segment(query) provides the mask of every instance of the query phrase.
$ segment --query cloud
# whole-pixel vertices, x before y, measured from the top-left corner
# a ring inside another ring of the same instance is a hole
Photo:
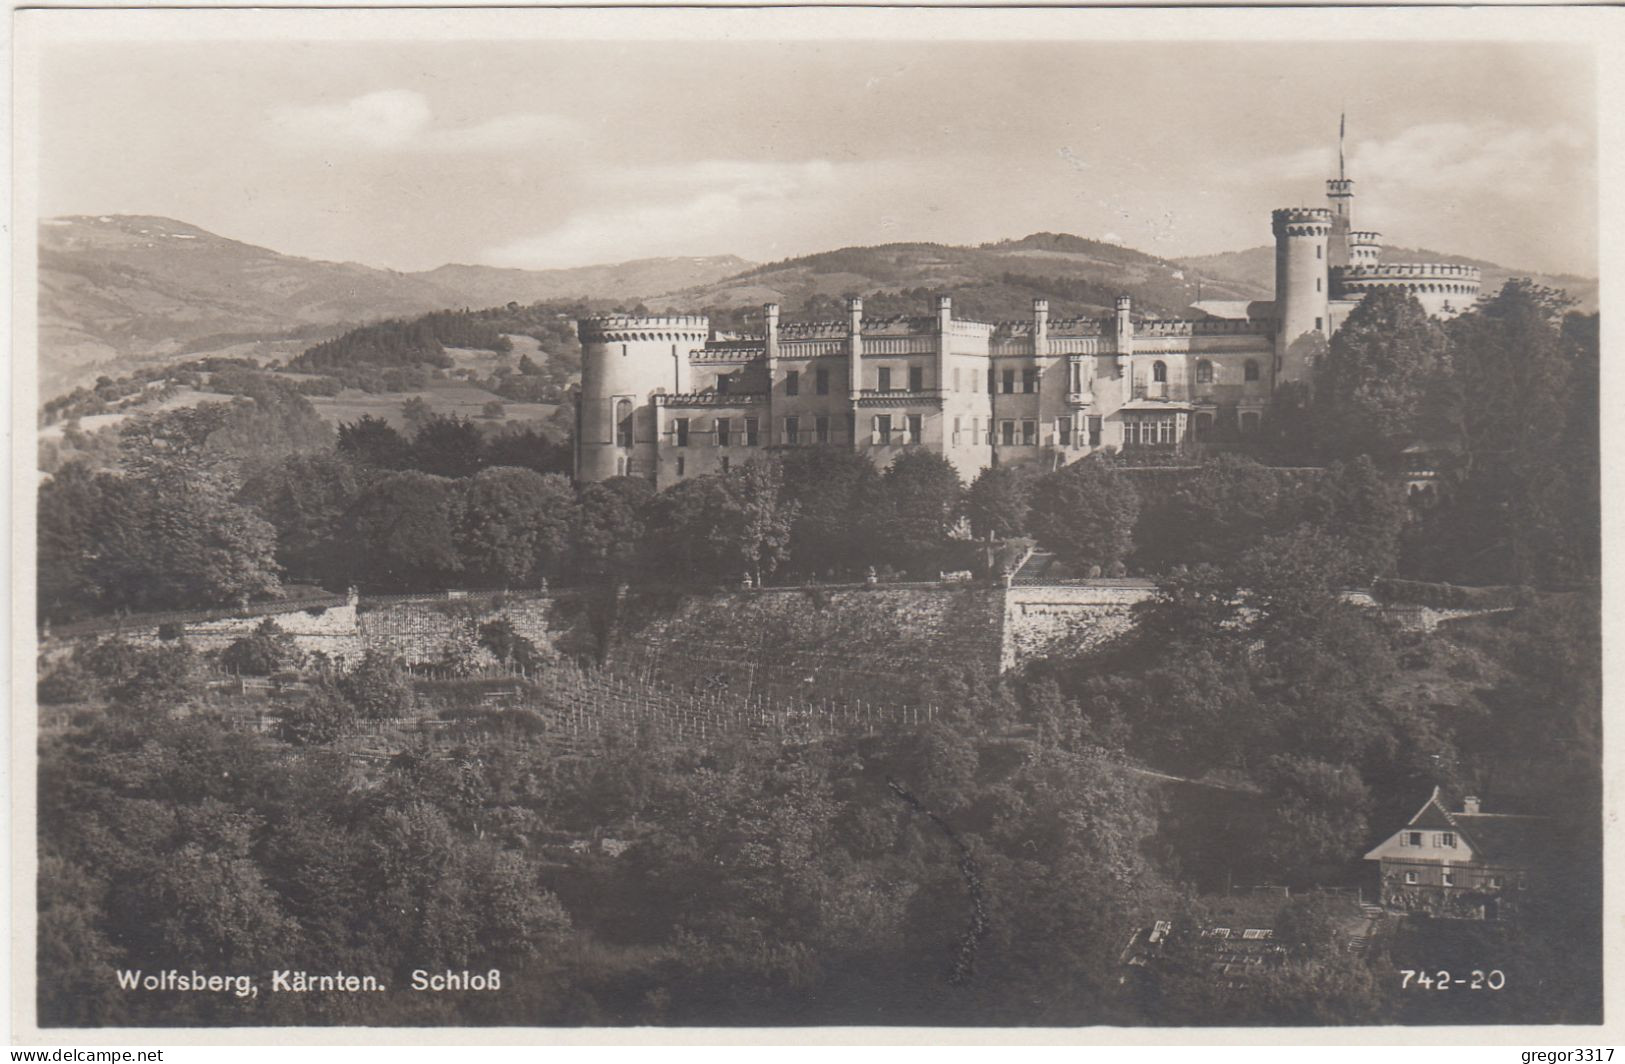
[[[560,116],[535,113],[514,113],[495,116],[478,123],[461,127],[437,125],[431,105],[423,94],[412,90],[380,90],[338,103],[275,107],[269,114],[269,128],[279,140],[317,146],[357,146],[380,150],[437,152],[498,150],[528,146],[572,133],[575,123]]]
[[[620,168],[596,177],[595,198],[605,203],[575,213],[553,229],[488,250],[484,260],[497,265],[555,267],[621,261],[632,258],[734,251],[754,234],[783,231],[800,221],[833,213],[863,191],[874,167],[869,164],[838,164],[824,160],[788,163],[729,160],[705,160],[677,166]]]
[[[1475,122],[1448,122],[1414,126],[1387,140],[1359,142],[1349,160],[1351,175],[1422,191],[1468,190],[1495,193],[1507,198],[1542,197],[1559,177],[1572,171],[1579,155],[1590,147],[1588,139],[1573,127],[1562,125],[1540,128],[1518,127],[1494,120]]]
[[[1570,173],[1592,144],[1579,130],[1565,124],[1531,129],[1492,119],[1418,124],[1385,139],[1354,140],[1347,150],[1347,171],[1361,196],[1377,188],[1424,192],[1450,191],[1494,194],[1512,199],[1544,195],[1556,180]],[[1254,160],[1240,169],[1246,181],[1290,181],[1336,177],[1337,155],[1334,145],[1323,145]]]

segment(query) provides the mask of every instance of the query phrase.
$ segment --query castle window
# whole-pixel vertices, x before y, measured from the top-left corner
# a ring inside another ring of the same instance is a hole
[[[1159,383],[1166,383],[1168,379],[1168,373],[1166,364],[1159,360],[1153,364],[1153,381]]]
[[[1015,442],[1016,422],[1008,419],[1000,422],[1000,440],[1003,445],[1008,446],[1013,446]]]
[[[829,394],[829,370],[821,367],[816,370],[815,377],[816,394],[820,395],[825,395]]]
[[[987,394],[993,394],[996,390],[996,370],[990,366],[987,371]]]
[[[679,477],[683,477],[685,473],[685,460],[683,456],[678,456],[676,460],[676,475]]]
[[[785,394],[788,396],[795,396],[799,395],[799,371],[791,370],[786,372],[785,383]]]
[[[875,415],[873,426],[872,443],[882,445],[889,445],[892,441],[892,415]]]
[[[1406,832],[1402,841],[1402,845],[1415,846],[1422,846],[1423,836],[1421,832]]]
[[[1317,256],[1317,260],[1322,258],[1322,252],[1323,250],[1321,245],[1317,244],[1316,247]]]
[[[956,393],[961,390],[961,368],[956,366],[953,371],[953,389]]]
[[[1491,876],[1489,879],[1489,886],[1498,889],[1504,887],[1504,877],[1500,876]]]
[[[730,377],[726,374],[719,374],[716,379],[716,386],[715,390],[717,394],[722,395],[728,394],[730,389]]]
[[[1013,394],[1015,391],[1015,369],[1006,369],[1003,371],[1002,384],[1002,390],[1004,394]]]
[[[1036,368],[1027,368],[1022,371],[1023,392],[1029,394],[1033,393],[1037,391],[1037,372]]]
[[[716,418],[716,444],[720,447],[728,447],[731,443],[731,423],[729,418]]]
[[[1088,416],[1088,438],[1089,446],[1096,447],[1101,446],[1103,418],[1099,416]]]
[[[623,399],[617,402],[616,407],[617,435],[617,444],[621,447],[631,447],[633,443],[633,406],[629,400]]]
[[[891,390],[891,370],[887,367],[880,367],[878,370],[878,390],[885,392]]]
[[[1196,366],[1196,381],[1200,384],[1213,384],[1214,376],[1213,364],[1209,361],[1204,359],[1199,361]]]
[[[799,416],[786,416],[784,420],[784,442],[793,446],[799,444]]]
[[[1249,435],[1257,432],[1260,424],[1260,415],[1256,412],[1246,412],[1241,415],[1240,420],[1240,427],[1243,434]]]
[[[1211,413],[1201,412],[1195,415],[1193,428],[1195,438],[1199,440],[1207,438],[1212,431],[1214,424],[1214,418]]]
[[[1259,364],[1256,360],[1248,359],[1244,364],[1244,380],[1250,382],[1260,380],[1260,369]]]
[[[911,366],[908,370],[908,391],[917,393],[924,390],[923,375],[923,367]]]
[[[1322,279],[1317,276],[1316,281],[1316,288],[1317,292],[1322,291]]]
[[[1405,883],[1408,885],[1416,885],[1419,881],[1418,873],[1414,871],[1408,871],[1404,873]]]
[[[758,419],[754,418],[745,418],[745,444],[752,447],[757,446],[759,442],[758,435]]]
[[[1022,422],[1022,444],[1025,446],[1036,446],[1038,441],[1037,434],[1037,420],[1025,419]]]
[[[1059,445],[1063,447],[1071,446],[1072,441],[1072,432],[1073,426],[1071,417],[1061,417],[1056,420],[1056,430]]]
[[[725,474],[729,472],[731,467],[730,457],[724,456],[720,459],[720,471]]]
[[[1317,316],[1315,320],[1315,329],[1319,331],[1323,330],[1323,319],[1321,316]]]
[[[685,448],[689,446],[689,429],[690,425],[689,418],[674,418],[674,433],[675,443],[677,447]]]
[[[919,444],[923,433],[923,415],[911,414],[907,416],[907,442]]]
[[[1438,845],[1442,847],[1454,848],[1456,845],[1456,837],[1454,833],[1450,832],[1444,832],[1439,835],[1438,840]]]
[[[820,415],[815,418],[815,441],[821,444],[826,444],[830,442],[830,418],[826,415]]]

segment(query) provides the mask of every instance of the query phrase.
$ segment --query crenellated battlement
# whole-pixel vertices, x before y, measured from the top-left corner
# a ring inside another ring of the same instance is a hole
[[[1275,328],[1274,320],[1267,319],[1147,319],[1137,326],[1135,335],[1146,337],[1197,336],[1206,335],[1272,335]]]
[[[1065,318],[1048,320],[1047,333],[1052,337],[1088,337],[1099,336],[1109,328],[1108,321],[1096,318]],[[995,323],[991,327],[991,336],[996,339],[1033,336],[1033,323],[1030,319]]]
[[[689,353],[689,362],[694,363],[747,363],[765,358],[765,345],[762,341],[746,342],[725,342],[719,343],[714,341],[707,344],[704,348],[696,349]]]
[[[1304,207],[1279,208],[1272,212],[1272,225],[1275,236],[1324,235],[1329,232],[1332,222],[1332,211],[1328,208]]]
[[[783,323],[780,327],[780,335],[781,341],[811,339],[837,339],[846,337],[848,333],[848,324],[844,321],[822,321],[818,322],[805,322]]]
[[[1380,233],[1376,231],[1351,231],[1349,234],[1351,244],[1356,245],[1379,245],[1380,241]]]
[[[1333,271],[1334,275],[1343,280],[1434,280],[1479,281],[1482,274],[1479,267],[1456,264],[1436,263],[1378,263],[1337,268]]]
[[[709,317],[701,315],[635,316],[631,315],[604,315],[577,320],[578,336],[582,343],[666,341],[677,342],[704,342],[709,336],[710,326]]]
[[[1326,183],[1328,196],[1335,197],[1352,197],[1354,180],[1346,178],[1328,179]]]

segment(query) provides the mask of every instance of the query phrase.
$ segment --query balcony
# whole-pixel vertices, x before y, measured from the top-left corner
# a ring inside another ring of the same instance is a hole
[[[1138,381],[1133,385],[1132,398],[1136,400],[1183,402],[1189,399],[1187,386],[1181,382],[1154,382]]]
[[[943,393],[941,389],[910,390],[906,389],[862,389],[859,394],[859,406],[882,406],[928,404],[941,404]]]
[[[1092,391],[1069,391],[1067,394],[1067,403],[1072,406],[1079,407],[1091,406],[1095,400]]]
[[[767,402],[766,393],[727,393],[705,392],[701,393],[658,394],[653,397],[655,404],[664,407],[719,407],[746,406]]]

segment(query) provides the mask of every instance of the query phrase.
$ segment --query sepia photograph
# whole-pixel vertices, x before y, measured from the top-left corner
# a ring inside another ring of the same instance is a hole
[[[1601,432],[1603,61],[1620,39],[1619,11],[755,10],[38,10],[17,12],[12,618],[17,1030],[70,1040],[98,1030],[401,1029],[1443,1029],[1604,1023],[1603,490]]]

